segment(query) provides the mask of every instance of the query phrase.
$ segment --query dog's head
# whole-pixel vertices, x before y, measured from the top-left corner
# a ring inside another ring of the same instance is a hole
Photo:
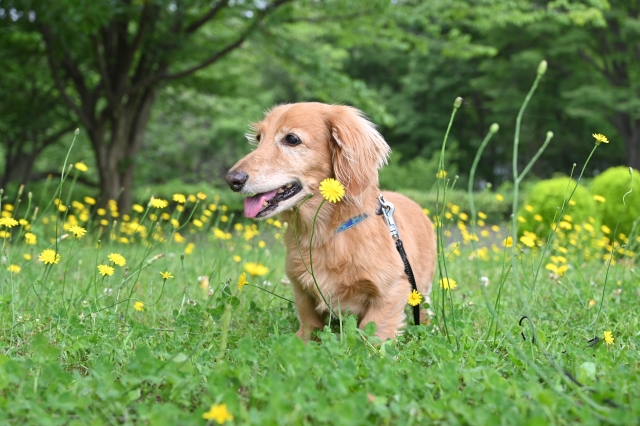
[[[357,203],[365,190],[378,185],[378,169],[386,164],[390,148],[371,122],[366,119],[360,111],[352,107],[317,103],[282,104],[268,112],[263,120],[253,125],[253,133],[248,135],[250,142],[256,144],[257,148],[234,165],[225,178],[232,190],[248,195],[245,201],[245,215],[250,218],[267,218],[296,206],[309,194],[317,193],[320,182],[326,178],[335,178],[345,186],[345,202]]]

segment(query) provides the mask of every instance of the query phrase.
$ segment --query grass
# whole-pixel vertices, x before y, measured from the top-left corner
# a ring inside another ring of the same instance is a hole
[[[587,224],[569,223],[571,187],[562,207],[562,227],[519,237],[514,222],[491,229],[481,223],[501,220],[483,214],[483,195],[473,205],[471,218],[456,205],[443,201],[433,222],[442,223],[439,250],[440,275],[456,282],[455,290],[434,287],[431,324],[407,327],[398,340],[381,342],[374,337],[375,325],[358,330],[356,318],[347,314],[317,333],[318,340],[305,345],[293,334],[299,327],[284,271],[284,249],[280,239],[287,226],[272,220],[258,224],[239,222],[215,198],[203,200],[194,195],[160,208],[136,206],[134,212],[118,212],[114,203],[99,211],[91,199],[73,200],[73,180],[59,186],[52,201],[2,202],[2,218],[24,219],[18,224],[4,226],[0,277],[0,424],[86,425],[91,424],[217,424],[215,412],[229,424],[381,424],[636,424],[640,415],[638,288],[637,254],[620,250],[623,237],[604,237]],[[59,263],[45,264],[37,259],[46,248],[60,254]],[[446,197],[451,181],[442,180],[437,197]],[[108,258],[113,252],[123,256],[127,263],[121,267]],[[114,275],[100,275],[98,265],[112,266]],[[73,235],[74,224],[89,231],[82,237]],[[245,271],[248,283],[239,290],[237,281]],[[604,343],[604,331],[612,331],[613,344]],[[77,167],[65,177],[75,180]]]

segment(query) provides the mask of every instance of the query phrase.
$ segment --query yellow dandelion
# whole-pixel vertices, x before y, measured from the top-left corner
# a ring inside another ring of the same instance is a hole
[[[596,305],[596,301],[592,299],[590,300],[589,300],[588,304],[588,308],[590,309],[594,306]]]
[[[241,258],[239,255],[234,255],[233,258],[234,262],[238,263],[241,262],[242,259]]]
[[[612,331],[604,331],[604,339],[606,344],[608,345],[612,345],[614,342],[614,338],[612,335]]]
[[[534,220],[539,221],[537,222],[542,222],[543,218],[541,215],[537,214],[535,215],[534,216]]]
[[[600,195],[597,194],[593,196],[593,199],[598,202],[604,203],[606,200],[604,196]]]
[[[250,275],[255,276],[262,276],[266,275],[269,271],[268,267],[265,266],[261,264],[252,262],[249,262],[244,265],[244,268]]]
[[[26,252],[23,256],[24,259],[28,261],[30,261],[32,258],[31,254],[27,253]]]
[[[605,234],[610,234],[611,232],[610,228],[605,225],[602,225],[601,227],[601,231]]]
[[[456,288],[458,283],[454,280],[449,278],[443,278],[439,280],[440,289],[441,288],[443,288],[447,290],[452,290]]]
[[[409,295],[408,300],[408,304],[412,306],[416,306],[420,304],[422,300],[422,296],[421,295],[418,291],[414,289]]]
[[[8,228],[10,228],[19,224],[19,222],[13,218],[11,217],[2,217],[4,218],[0,218],[0,225],[3,225],[7,227]]]
[[[83,200],[84,200],[85,203],[90,205],[94,205],[96,204],[96,200],[94,198],[87,196],[85,196]]]
[[[226,404],[222,404],[218,405],[213,404],[208,412],[205,412],[202,416],[202,418],[208,420],[215,421],[219,424],[222,424],[228,421],[232,421],[234,418],[232,414],[227,410]]]
[[[165,280],[166,282],[167,279],[174,278],[169,271],[165,271],[164,273],[162,272],[159,273],[162,275],[163,280]]]
[[[259,241],[258,246],[259,248],[263,248],[267,246],[266,245],[265,241]]]
[[[78,239],[82,238],[87,232],[88,231],[84,228],[77,225],[74,225],[69,228],[69,232],[71,232]]]
[[[81,172],[87,172],[88,170],[88,169],[87,165],[82,162],[79,162],[74,164],[74,167]]]
[[[177,193],[173,195],[173,201],[177,202],[178,203],[183,204],[187,202],[185,195]]]
[[[345,188],[340,182],[332,178],[328,178],[323,180],[320,184],[319,189],[322,196],[328,201],[332,203],[336,203],[341,201],[345,194]]]
[[[191,254],[195,248],[195,244],[193,243],[188,243],[184,250],[185,254]]]
[[[105,275],[111,276],[113,275],[115,270],[114,269],[112,266],[102,264],[97,266],[98,272],[103,276],[107,276]]]
[[[437,174],[436,173],[436,178],[440,179],[444,179],[447,175],[447,172],[444,170],[439,170]]]
[[[602,143],[609,143],[609,141],[606,136],[602,135],[604,134],[595,133],[591,135],[596,139],[596,145],[598,145]]]
[[[513,246],[513,240],[511,236],[510,236],[504,240],[503,241],[503,246],[508,248]]]
[[[168,202],[165,200],[152,197],[150,202],[151,206],[157,209],[161,209],[166,207],[168,206]]]
[[[28,232],[26,232],[24,238],[25,236],[25,243],[29,245],[35,245],[37,241],[37,237],[35,234]]]
[[[124,266],[126,263],[126,259],[120,254],[116,253],[112,253],[108,255],[108,259],[115,264],[119,266]]]
[[[195,195],[191,194],[189,195],[188,196],[188,200],[191,202],[196,202],[197,198]]]
[[[46,265],[49,264],[57,264],[60,260],[60,254],[56,253],[56,251],[52,249],[46,249],[44,250],[43,250],[38,259]]]
[[[241,291],[244,285],[249,283],[248,282],[246,279],[246,272],[244,272],[239,276],[238,281],[238,290]]]
[[[138,204],[134,204],[132,207],[133,210],[139,213],[143,213],[144,211],[144,207]]]
[[[204,200],[208,197],[207,196],[206,194],[202,192],[198,192],[196,195],[199,200]]]
[[[504,197],[500,194],[496,194],[495,197],[499,202],[502,202],[504,199]]]
[[[12,273],[18,273],[21,271],[21,267],[18,265],[12,264],[7,268],[7,272],[8,271]]]
[[[137,311],[143,311],[144,305],[144,303],[139,301],[136,301],[134,304],[134,309]]]

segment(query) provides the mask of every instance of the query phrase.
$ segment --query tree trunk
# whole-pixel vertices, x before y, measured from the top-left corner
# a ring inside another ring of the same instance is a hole
[[[108,121],[108,127],[104,125],[96,126],[95,131],[88,133],[95,149],[100,178],[101,206],[106,206],[109,200],[116,200],[120,209],[127,212],[133,204],[133,185],[136,163],[136,157],[143,143],[144,133],[150,117],[153,104],[156,98],[157,88],[153,87],[131,95],[125,105],[118,111],[113,114]]]
[[[616,112],[612,120],[612,123],[617,129],[624,139],[627,160],[625,165],[632,167],[637,170],[640,170],[640,119],[633,119],[628,113],[622,112]]]
[[[1,188],[5,188],[9,182],[17,182],[23,184],[28,182],[30,178],[34,163],[40,151],[25,153],[19,147],[14,151],[10,145],[5,154],[5,168],[0,185]]]

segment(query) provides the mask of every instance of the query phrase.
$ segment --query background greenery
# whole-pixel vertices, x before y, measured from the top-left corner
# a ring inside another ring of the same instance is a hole
[[[2,151],[3,187],[15,190],[18,184],[36,182],[55,172],[69,145],[73,128],[82,129],[77,148],[91,167],[91,173],[79,182],[104,202],[116,197],[125,209],[140,193],[139,188],[178,179],[185,183],[224,187],[221,177],[236,160],[250,149],[243,137],[249,123],[259,119],[267,108],[281,102],[314,101],[353,104],[373,119],[395,152],[390,165],[380,178],[383,188],[428,191],[434,184],[437,151],[448,120],[451,103],[458,95],[464,99],[447,158],[451,176],[460,174],[459,184],[465,186],[469,165],[490,122],[503,126],[478,168],[478,189],[491,182],[494,188],[509,179],[510,139],[517,110],[541,58],[549,62],[548,74],[528,110],[521,137],[522,162],[533,155],[550,129],[556,137],[532,172],[541,179],[558,172],[568,174],[574,161],[590,148],[589,135],[595,132],[606,134],[612,143],[593,162],[587,178],[617,164],[640,168],[640,26],[638,1],[495,1],[399,2],[346,0],[250,2],[151,1],[46,2],[3,0],[0,4],[0,49],[4,73],[0,86],[0,147]],[[149,118],[131,105],[133,97],[150,98]],[[144,76],[158,80],[137,91]],[[140,125],[123,136],[117,136],[132,123]],[[212,58],[218,58],[209,65],[192,69]]]

